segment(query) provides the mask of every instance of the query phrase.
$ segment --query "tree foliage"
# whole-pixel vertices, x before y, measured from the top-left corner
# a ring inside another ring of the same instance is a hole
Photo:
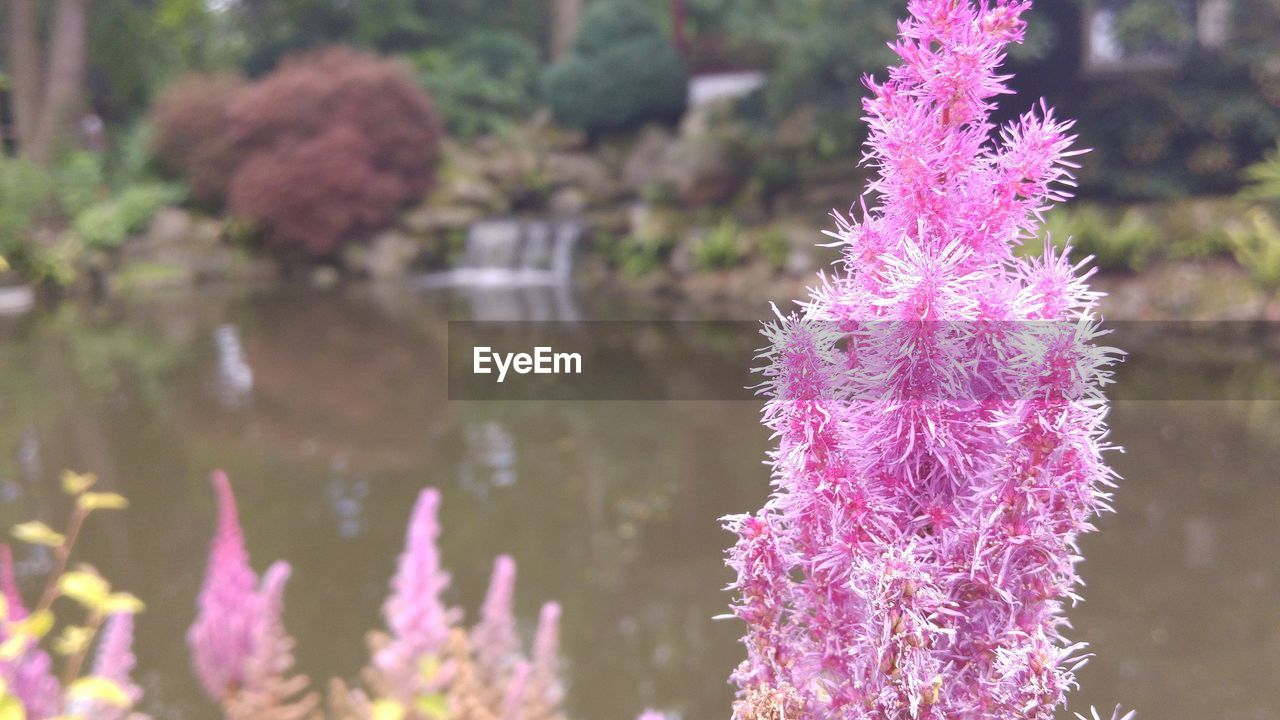
[[[558,120],[566,125],[596,133],[624,129],[649,120],[670,121],[679,117],[685,107],[689,75],[687,67],[664,30],[641,6],[624,0],[593,5],[586,12],[570,57],[550,68],[543,79],[546,100]]]

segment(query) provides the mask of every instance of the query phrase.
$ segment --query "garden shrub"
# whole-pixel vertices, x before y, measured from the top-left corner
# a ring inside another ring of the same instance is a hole
[[[538,48],[515,33],[495,31],[473,34],[451,51],[433,50],[417,54],[415,61],[422,73],[423,83],[430,91],[446,127],[452,134],[463,137],[474,137],[497,131],[514,120],[532,114],[536,104],[536,80],[541,67]]]
[[[1280,145],[1261,161],[1245,169],[1245,179],[1250,184],[1241,192],[1242,200],[1280,205]]]
[[[114,199],[114,203],[118,206],[126,231],[131,234],[144,231],[156,213],[163,207],[181,202],[185,196],[185,188],[175,184],[152,182],[144,182],[125,187]]]
[[[259,224],[269,244],[299,249],[313,255],[330,253],[356,233],[372,230],[391,222],[399,205],[425,193],[432,183],[441,127],[430,98],[415,83],[407,66],[347,48],[333,48],[288,59],[273,74],[235,94],[228,112],[235,147],[245,158],[230,181],[229,200],[231,210]]]
[[[729,268],[739,264],[743,261],[745,254],[739,241],[740,229],[734,221],[727,219],[722,221],[703,237],[694,242],[691,251],[694,264],[699,270],[710,271]]]
[[[1280,290],[1280,225],[1271,214],[1261,208],[1256,207],[1249,210],[1242,219],[1227,225],[1226,232],[1231,249],[1238,263],[1247,270],[1256,286],[1265,291],[1273,294]]]
[[[102,199],[107,190],[105,173],[101,156],[91,152],[78,152],[69,156],[56,171],[57,190],[62,210],[72,216],[85,210]]]
[[[151,182],[128,186],[113,198],[93,204],[74,216],[72,226],[77,236],[90,248],[108,248],[117,247],[123,243],[127,236],[144,231],[152,218],[162,207],[182,201],[185,193],[179,185]]]
[[[1117,215],[1095,205],[1086,204],[1067,208],[1060,208],[1047,215],[1042,236],[1050,238],[1055,248],[1061,249],[1070,244],[1072,257],[1080,259],[1090,255],[1093,259],[1090,264],[1104,270],[1139,271],[1162,254],[1160,245],[1161,231],[1141,209],[1130,208]],[[1043,245],[1037,240],[1023,245],[1023,255],[1037,255],[1043,251]]]
[[[121,245],[128,233],[124,217],[117,204],[110,202],[104,202],[89,207],[75,217],[73,223],[73,228],[77,236],[90,248],[112,248]]]
[[[290,140],[274,148],[252,154],[234,177],[229,195],[230,206],[238,213],[266,225],[266,241],[279,248],[297,250],[315,256],[326,255],[336,250],[346,238],[375,228],[389,220],[408,193],[405,183],[393,174],[383,171],[373,163],[373,145],[355,129],[343,124],[313,138]]]
[[[10,261],[14,261],[27,234],[32,225],[50,212],[54,204],[54,184],[50,175],[42,168],[21,158],[12,158],[0,152],[0,254],[8,255]]]
[[[662,269],[678,241],[674,235],[664,234],[648,237],[630,235],[619,237],[605,234],[597,237],[595,241],[596,250],[601,254],[609,265],[628,278],[640,278]]]
[[[237,76],[224,75],[188,75],[169,87],[159,96],[151,113],[152,135],[151,146],[162,165],[182,176],[189,186],[192,200],[204,206],[216,206],[222,202],[240,158],[230,132],[228,110],[232,98],[245,87],[245,81]]]
[[[557,120],[568,126],[594,133],[620,130],[648,121],[674,121],[683,113],[687,99],[689,72],[687,66],[659,24],[634,3],[621,1],[593,5],[587,10],[571,55],[548,70],[544,77],[544,94]]]

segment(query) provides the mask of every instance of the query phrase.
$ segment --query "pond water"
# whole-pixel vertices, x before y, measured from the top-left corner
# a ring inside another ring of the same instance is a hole
[[[603,720],[630,718],[649,705],[695,720],[727,717],[732,694],[724,679],[740,656],[735,622],[713,620],[726,606],[721,515],[758,508],[766,496],[768,440],[754,402],[449,402],[444,384],[448,319],[530,317],[764,317],[765,308],[642,307],[609,298],[355,289],[179,294],[85,308],[70,306],[0,323],[0,525],[37,517],[55,524],[66,510],[55,479],[64,468],[95,471],[105,486],[132,498],[128,513],[95,517],[83,538],[83,556],[149,604],[139,623],[137,647],[148,712],[161,719],[216,718],[189,671],[183,635],[192,618],[215,512],[206,478],[211,468],[226,468],[238,491],[250,551],[259,570],[278,557],[293,562],[285,622],[297,637],[300,668],[314,678],[355,675],[366,659],[363,634],[376,625],[413,499],[425,485],[442,490],[443,553],[454,579],[449,599],[475,615],[494,555],[508,552],[518,561],[517,609],[526,637],[544,599],[562,604],[570,716]],[[1125,478],[1111,515],[1083,542],[1086,602],[1071,612],[1076,637],[1090,642],[1097,657],[1081,673],[1072,708],[1122,703],[1161,720],[1280,719],[1280,482],[1280,402],[1125,402],[1112,411],[1113,439],[1129,451],[1112,459]],[[21,547],[18,571],[29,579],[48,567],[48,556]]]

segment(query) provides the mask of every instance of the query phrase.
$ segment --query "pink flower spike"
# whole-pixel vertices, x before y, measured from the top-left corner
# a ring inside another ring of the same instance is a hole
[[[73,714],[100,720],[123,720],[130,716],[130,709],[142,699],[142,690],[130,679],[136,660],[132,650],[134,615],[127,613],[120,613],[109,617],[102,630],[92,670],[92,676],[108,679],[124,690],[130,701],[130,707],[119,707],[100,701],[90,702],[84,707],[72,708]]]
[[[25,618],[28,612],[24,604],[16,582],[12,552],[11,547],[7,544],[0,544],[0,590],[3,594],[8,606],[8,615],[10,620],[19,621]]]
[[[21,702],[29,720],[41,720],[58,715],[62,689],[60,683],[53,674],[50,656],[36,644],[31,642],[16,658],[0,661],[0,677],[11,691]],[[0,588],[8,604],[9,620],[15,622],[26,618],[29,612],[23,603],[15,578],[11,548],[6,544],[0,544]],[[0,632],[0,640],[6,639],[8,633]]]
[[[472,631],[471,637],[477,658],[477,668],[482,678],[488,682],[497,682],[519,654],[519,647],[514,616],[514,593],[516,574],[516,563],[510,556],[500,555],[495,560],[490,582],[481,611],[480,621]]]
[[[956,720],[1050,720],[1064,703],[1085,653],[1065,636],[1064,603],[1077,597],[1077,540],[1106,509],[1114,475],[1104,461],[1109,367],[1120,353],[1095,343],[1102,332],[1084,266],[1052,250],[1038,260],[1020,260],[1013,251],[1023,240],[1035,242],[1046,210],[1069,197],[1075,166],[1071,123],[1058,120],[1044,104],[999,130],[991,120],[997,98],[1010,92],[1001,69],[1008,43],[1021,41],[1030,0],[911,0],[894,49],[901,61],[882,81],[868,80],[866,164],[876,171],[857,216],[838,213],[834,237],[844,253],[843,274],[823,278],[797,310],[765,329],[763,422],[778,442],[771,454],[773,495],[757,513],[724,518],[725,527],[738,537],[726,560],[734,573],[732,612],[744,623],[746,658],[734,673],[737,718]]]
[[[257,577],[251,568],[238,516],[235,498],[227,476],[220,469],[210,476],[218,502],[218,521],[204,582],[197,601],[198,615],[187,635],[195,671],[207,693],[216,700],[224,700],[245,683],[244,668],[253,648],[253,628],[257,611]]]
[[[527,687],[531,672],[531,667],[527,661],[519,660],[515,666],[503,697],[501,720],[522,720]]]
[[[443,570],[437,540],[440,533],[438,518],[440,493],[430,487],[421,492],[416,502],[408,528],[405,548],[399,558],[397,571],[391,582],[392,592],[382,608],[392,641],[375,655],[374,664],[389,680],[400,698],[407,700],[421,690],[418,670],[426,658],[444,656],[451,626],[459,620],[459,612],[445,607],[442,597],[450,582],[449,574]]]

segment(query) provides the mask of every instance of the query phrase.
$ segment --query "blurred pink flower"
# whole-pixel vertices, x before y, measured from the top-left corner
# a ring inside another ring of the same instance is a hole
[[[438,517],[440,494],[435,488],[427,488],[420,493],[410,519],[405,548],[399,559],[397,571],[392,581],[392,592],[382,608],[391,637],[389,644],[375,655],[374,664],[394,687],[400,700],[409,700],[422,690],[419,670],[425,657],[444,658],[450,630],[460,619],[460,612],[445,606],[442,597],[450,582],[449,574],[443,570],[437,543],[440,532]]]

